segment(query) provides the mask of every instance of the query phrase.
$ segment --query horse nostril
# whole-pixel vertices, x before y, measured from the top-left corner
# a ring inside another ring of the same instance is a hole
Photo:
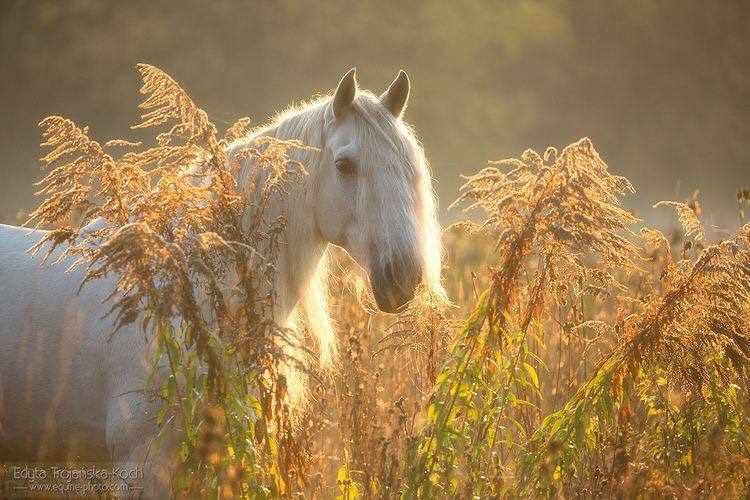
[[[422,276],[421,266],[411,263],[408,264],[389,262],[384,267],[383,271],[387,282],[390,286],[399,288],[405,291],[413,292],[413,290],[421,280]]]
[[[387,312],[397,312],[408,302],[413,299],[416,288],[422,278],[422,269],[418,262],[411,259],[396,259],[380,266],[374,265],[370,276],[374,294],[380,309]]]
[[[384,267],[384,272],[386,280],[389,284],[394,284],[399,283],[403,271],[399,269],[397,265],[392,262],[388,262]]]

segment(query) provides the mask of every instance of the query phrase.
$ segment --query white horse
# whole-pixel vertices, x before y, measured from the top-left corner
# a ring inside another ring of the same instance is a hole
[[[283,112],[273,123],[229,148],[230,156],[260,136],[298,140],[319,150],[295,153],[309,173],[278,208],[287,220],[275,287],[277,298],[276,320],[289,322],[301,308],[318,340],[323,364],[330,364],[335,357],[335,342],[326,306],[324,254],[329,243],[343,247],[368,274],[377,304],[383,311],[395,312],[412,298],[419,282],[440,291],[440,234],[428,166],[418,140],[401,118],[409,96],[409,80],[403,70],[381,97],[358,89],[353,69],[342,78],[334,94]],[[144,477],[140,483],[146,496],[162,496],[168,491],[175,453],[175,439],[168,439],[158,450],[152,443],[157,428],[154,417],[161,403],[147,400],[143,389],[150,370],[147,340],[134,324],[107,340],[113,321],[103,317],[109,305],[101,303],[112,288],[111,278],[89,283],[77,294],[83,271],[64,272],[70,262],[41,266],[26,250],[43,236],[42,230],[29,235],[27,230],[0,224],[0,462],[95,462],[140,469]],[[250,167],[242,164],[238,180],[241,184]]]

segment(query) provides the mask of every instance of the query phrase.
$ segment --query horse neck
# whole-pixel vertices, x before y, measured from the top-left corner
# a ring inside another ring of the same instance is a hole
[[[286,214],[287,222],[284,232],[284,244],[281,248],[278,258],[277,273],[275,277],[274,290],[276,294],[276,300],[274,313],[275,319],[281,323],[287,323],[295,307],[303,296],[315,283],[315,276],[328,243],[320,237],[314,224],[314,218],[304,216],[311,213],[307,207],[299,207],[289,206]]]
[[[283,237],[284,242],[278,256],[277,272],[273,286],[276,297],[274,316],[277,321],[283,324],[288,322],[296,306],[306,294],[308,299],[312,294],[318,293],[318,281],[316,275],[328,244],[319,233],[314,216],[314,177],[321,159],[320,153],[312,153],[308,151],[290,151],[290,158],[303,164],[309,175],[302,183],[294,187],[280,205],[274,216],[282,215],[286,221]],[[322,147],[322,132],[323,108],[318,105],[281,120],[274,125],[253,135],[250,141],[262,136],[273,137],[282,140],[297,140],[306,145],[318,148]]]

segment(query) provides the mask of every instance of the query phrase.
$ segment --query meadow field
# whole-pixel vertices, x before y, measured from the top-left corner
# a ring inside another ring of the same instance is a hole
[[[329,306],[337,325],[339,358],[330,369],[318,366],[309,339],[299,344],[257,311],[268,311],[274,297],[258,295],[258,285],[269,273],[281,221],[241,220],[249,205],[258,212],[304,173],[285,159],[287,151],[303,144],[273,143],[253,153],[270,173],[269,189],[251,200],[237,200],[222,147],[245,132],[249,122],[241,119],[222,140],[206,115],[173,80],[154,67],[140,66],[146,97],[142,127],[169,125],[150,148],[124,141],[96,142],[70,121],[54,116],[42,122],[50,176],[40,184],[45,201],[31,216],[31,223],[54,228],[44,243],[68,246],[69,253],[91,263],[89,279],[116,271],[124,298],[112,303],[120,324],[139,322],[145,333],[160,339],[153,363],[166,362],[172,374],[160,387],[146,387],[163,401],[159,435],[181,430],[181,474],[175,486],[182,494],[216,498],[438,498],[559,497],[590,498],[697,497],[746,498],[750,485],[750,191],[737,185],[738,230],[728,235],[706,227],[698,193],[689,199],[654,201],[655,210],[672,211],[674,230],[667,233],[647,227],[620,203],[638,187],[613,172],[588,138],[540,151],[519,151],[517,157],[478,166],[455,197],[457,206],[466,209],[466,220],[444,230],[443,280],[448,300],[426,289],[399,315],[380,314],[347,254],[333,248],[330,265],[335,267]],[[209,163],[215,181],[209,189],[186,182],[182,172],[198,160]],[[192,298],[196,279],[210,290],[211,310],[221,325],[213,330]],[[294,366],[308,381],[303,403],[291,403],[286,366]],[[79,241],[81,224],[101,215],[113,224],[97,231],[98,248]],[[228,268],[237,272],[241,293],[233,297],[213,284]],[[255,247],[268,249],[266,264],[253,266]],[[180,329],[170,327],[173,316],[184,318]]]
[[[447,256],[444,275],[451,306],[418,305],[396,320],[362,312],[351,292],[337,298],[337,317],[342,329],[342,365],[333,383],[318,385],[309,433],[314,467],[323,497],[329,496],[335,478],[343,497],[466,498],[527,497],[600,498],[744,498],[750,490],[748,397],[749,225],[728,237],[709,239],[701,224],[698,199],[662,204],[675,212],[675,230],[667,234],[647,228],[617,206],[621,194],[631,188],[625,179],[612,177],[590,143],[585,139],[560,151],[548,150],[543,157],[532,151],[475,174],[461,195],[480,206],[486,220],[483,228],[474,230],[474,222],[448,230],[443,238]],[[746,222],[747,190],[737,192],[739,219]]]

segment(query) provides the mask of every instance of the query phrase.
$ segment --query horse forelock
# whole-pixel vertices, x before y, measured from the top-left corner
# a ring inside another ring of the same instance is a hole
[[[366,91],[360,91],[355,100],[358,148],[360,156],[360,165],[371,189],[363,191],[358,201],[360,213],[371,215],[364,218],[366,224],[371,224],[370,232],[379,230],[379,246],[377,260],[381,265],[416,254],[423,271],[423,281],[427,288],[444,296],[440,281],[441,261],[441,231],[437,218],[437,205],[431,182],[430,168],[423,149],[412,128],[402,120],[394,117],[380,102],[378,97]]]

